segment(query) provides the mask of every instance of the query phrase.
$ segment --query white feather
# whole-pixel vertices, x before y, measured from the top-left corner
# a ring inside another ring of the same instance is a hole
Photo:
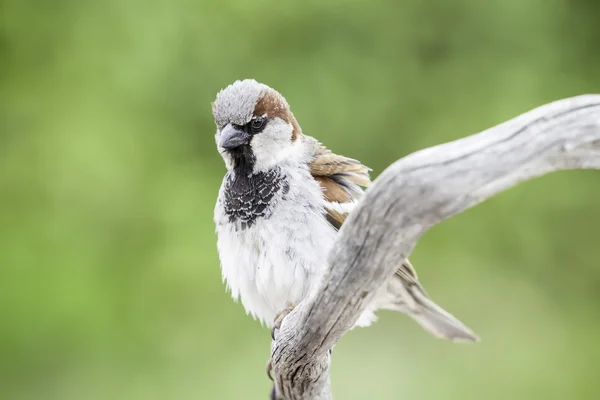
[[[332,211],[334,211],[342,214],[349,213],[353,210],[356,204],[357,203],[353,201],[351,202],[344,203],[334,202],[326,202],[326,208]]]

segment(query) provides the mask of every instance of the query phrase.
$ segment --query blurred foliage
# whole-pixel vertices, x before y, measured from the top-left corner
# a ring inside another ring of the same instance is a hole
[[[154,0],[3,0],[0,4],[0,372],[0,399],[265,399],[271,386],[263,370],[269,354],[270,335],[232,302],[221,281],[211,214],[224,167],[215,148],[209,103],[219,89],[239,78],[254,77],[284,93],[305,131],[317,137],[335,151],[362,160],[378,173],[395,160],[415,150],[474,133],[554,99],[600,90],[600,3],[593,0],[396,1],[388,0],[278,1]],[[599,207],[600,175],[593,170],[558,173],[521,185],[437,227],[421,240],[412,259],[432,296],[478,332],[484,340],[475,346],[458,346],[433,339],[406,317],[384,312],[375,327],[353,331],[336,347],[332,371],[334,391],[338,399],[597,399],[600,393],[600,328]]]

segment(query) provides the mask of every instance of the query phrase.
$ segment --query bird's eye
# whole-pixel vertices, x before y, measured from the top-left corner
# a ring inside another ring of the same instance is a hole
[[[250,123],[250,128],[252,133],[254,134],[258,133],[264,129],[266,122],[266,118],[262,117],[255,117]]]

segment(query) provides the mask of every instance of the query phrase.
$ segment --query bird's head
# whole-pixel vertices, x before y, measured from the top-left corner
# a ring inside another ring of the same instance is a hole
[[[252,79],[237,81],[223,89],[217,94],[216,99],[212,104],[213,115],[217,130],[215,137],[218,149],[225,161],[226,166],[230,170],[235,168],[248,173],[268,170],[284,162],[288,162],[301,157],[302,149],[297,140],[301,134],[301,130],[289,107],[288,103],[282,95],[273,89]]]

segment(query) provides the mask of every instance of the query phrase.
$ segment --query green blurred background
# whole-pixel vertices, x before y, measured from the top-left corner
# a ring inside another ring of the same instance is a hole
[[[600,91],[600,3],[596,0],[500,0],[480,2],[465,0],[280,1],[118,0],[1,0],[0,7],[0,399],[266,399],[271,385],[264,373],[270,345],[269,332],[244,314],[242,306],[232,301],[221,282],[211,213],[225,168],[214,146],[210,104],[219,89],[239,78],[254,77],[285,94],[305,132],[315,136],[337,152],[359,159],[372,167],[375,176],[396,159],[419,149],[477,132],[544,103],[567,96]],[[569,171],[525,183],[435,228],[420,241],[412,258],[430,295],[479,333],[484,341],[474,346],[449,344],[432,338],[405,316],[383,312],[375,327],[351,331],[335,349],[332,374],[334,394],[340,399],[597,399],[600,395],[600,246],[600,171]]]

